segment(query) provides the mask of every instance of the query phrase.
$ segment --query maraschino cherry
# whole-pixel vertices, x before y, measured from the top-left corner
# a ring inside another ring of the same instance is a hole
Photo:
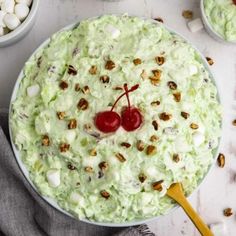
[[[120,127],[121,123],[121,119],[118,113],[117,113],[113,111],[103,111],[105,112],[100,112],[96,115],[95,120],[96,127],[101,131],[105,133],[114,132]]]
[[[142,117],[138,109],[130,106],[129,93],[137,89],[138,89],[139,85],[138,84],[128,89],[127,84],[124,85],[125,92],[119,96],[112,107],[110,111],[99,112],[96,116],[95,119],[95,124],[97,128],[101,131],[105,133],[115,132],[121,125],[127,131],[132,131],[136,129],[141,125],[142,121]],[[128,102],[128,107],[125,107],[122,112],[122,116],[115,112],[113,110],[118,102],[124,95],[126,95]]]
[[[131,107],[130,102],[129,95],[129,91],[126,83],[124,86],[124,87],[126,94],[126,95],[128,102],[128,107],[125,107],[122,112],[121,116],[122,122],[122,127],[127,131],[133,131],[140,127],[140,126],[142,122],[142,116],[140,112],[137,108],[133,107]]]

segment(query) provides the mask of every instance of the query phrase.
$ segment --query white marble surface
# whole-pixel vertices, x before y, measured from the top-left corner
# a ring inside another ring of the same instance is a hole
[[[194,11],[194,17],[200,16],[199,0],[124,0],[121,2],[107,2],[100,0],[41,0],[37,21],[32,31],[23,40],[12,46],[5,48],[0,48],[0,107],[8,108],[11,92],[18,74],[27,59],[38,45],[49,36],[64,26],[78,20],[97,15],[108,13],[128,13],[132,15],[136,15],[150,17],[162,17],[167,25],[183,35],[193,43],[204,55],[212,57],[216,63],[212,67],[220,92],[222,100],[224,113],[224,128],[220,151],[224,153],[226,157],[226,165],[223,170],[215,165],[198,190],[190,197],[190,201],[199,213],[208,224],[217,222],[224,221],[228,228],[228,232],[227,236],[236,236],[236,219],[235,215],[231,217],[227,218],[223,216],[222,212],[225,207],[232,207],[236,214],[236,128],[231,125],[232,118],[236,118],[236,46],[227,46],[219,43],[210,38],[204,30],[194,34],[190,33],[186,26],[186,20],[182,18],[181,14],[183,9],[190,9]],[[180,208],[173,213],[156,220],[149,223],[150,228],[159,236],[195,236],[200,235]]]

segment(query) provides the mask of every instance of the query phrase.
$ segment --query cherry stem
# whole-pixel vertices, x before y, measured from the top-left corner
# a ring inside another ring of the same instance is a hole
[[[130,113],[130,102],[129,95],[128,88],[127,84],[124,84],[124,88],[126,93],[125,92],[128,103],[128,109]]]
[[[131,89],[128,89],[128,88],[127,84],[124,84],[124,86],[125,92],[118,97],[111,109],[112,112],[113,110],[120,99],[125,95],[127,96],[129,109],[130,109],[130,103],[128,93],[133,91],[137,89],[138,89],[139,85],[140,84],[137,84],[131,87]]]

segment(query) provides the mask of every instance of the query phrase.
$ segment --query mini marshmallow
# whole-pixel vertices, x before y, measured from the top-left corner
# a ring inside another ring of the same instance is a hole
[[[226,236],[228,235],[226,225],[222,222],[218,222],[220,223],[215,223],[210,225],[210,228],[212,232],[214,235],[215,236]]]
[[[197,74],[198,73],[198,69],[197,66],[193,65],[190,65],[189,68],[189,72],[191,76]]]
[[[14,30],[15,29],[20,25],[20,21],[15,14],[12,14],[8,13],[4,16],[3,20],[6,25],[10,30]]]
[[[0,26],[0,36],[3,36],[4,35],[4,31],[3,27]]]
[[[120,30],[116,28],[112,25],[109,24],[106,28],[106,31],[112,35],[110,36],[114,39],[118,37],[119,37],[120,33]]]
[[[27,89],[27,94],[29,97],[33,97],[37,95],[38,95],[39,91],[40,93],[40,88],[38,84],[34,84],[36,85],[29,86]]]
[[[178,137],[175,142],[175,148],[177,152],[187,152],[191,150],[190,146],[184,138]]]
[[[144,192],[142,192],[141,199],[143,205],[147,205],[152,201],[153,197],[152,193]]]
[[[14,7],[15,3],[14,0],[6,0],[2,2],[1,5],[1,10],[7,13],[13,13],[14,11]]]
[[[4,23],[3,19],[6,13],[6,12],[0,10],[0,27],[6,27],[5,23]]]
[[[29,7],[24,3],[18,3],[20,4],[16,4],[15,7],[15,14],[18,18],[21,22],[22,21],[26,18],[29,13]]]
[[[203,29],[203,25],[201,20],[202,19],[198,18],[193,20],[189,22],[188,23],[188,27],[191,32],[194,33],[202,29]]]
[[[205,126],[200,123],[198,123],[199,128],[198,128],[197,132],[198,131],[204,134],[206,129],[205,130]]]
[[[80,206],[85,206],[85,201],[83,197],[79,194],[75,192],[73,192],[72,194],[71,192],[70,199],[73,203],[77,203],[78,205],[78,202]]]
[[[154,166],[151,166],[146,169],[146,173],[147,173],[149,177],[156,177],[158,175],[158,171],[157,170]]]
[[[76,136],[76,131],[72,130],[67,130],[66,133],[65,137],[67,142],[70,143],[71,143],[75,140]]]
[[[46,177],[47,175],[47,180],[50,186],[54,188],[58,187],[60,184],[60,171],[56,169],[52,169],[48,171],[47,172]]]
[[[80,201],[81,197],[78,193],[73,192],[72,194],[71,192],[70,199],[71,201],[75,203],[78,203]]]
[[[198,147],[205,141],[205,137],[204,137],[203,133],[196,131],[198,132],[193,133],[193,137],[192,135],[193,139],[193,142],[196,147]]]
[[[29,8],[30,4],[31,6],[32,0],[16,0],[16,3],[23,3],[27,5]]]

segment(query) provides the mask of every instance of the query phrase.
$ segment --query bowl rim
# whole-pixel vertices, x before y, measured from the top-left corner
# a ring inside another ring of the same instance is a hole
[[[14,30],[9,33],[6,34],[2,36],[0,36],[0,44],[3,43],[7,42],[7,41],[12,39],[16,37],[21,34],[21,33],[25,31],[25,29],[29,27],[35,16],[39,5],[39,0],[33,0],[31,5],[29,13],[25,20]]]
[[[120,223],[102,222],[98,222],[89,220],[85,218],[79,219],[69,212],[61,208],[54,199],[42,195],[34,184],[31,180],[29,176],[29,172],[20,156],[20,153],[17,149],[14,143],[13,138],[10,119],[11,116],[12,104],[16,98],[19,86],[24,77],[24,66],[20,72],[15,83],[12,93],[10,101],[8,120],[8,126],[10,137],[10,141],[14,154],[17,163],[23,175],[32,188],[40,198],[41,198],[48,204],[55,209],[62,213],[74,219],[87,223],[99,226],[112,227],[126,227],[135,226],[147,223],[151,221],[156,220],[164,216],[167,216],[180,207],[180,206],[176,204],[171,208],[163,215],[154,216],[149,218],[143,219],[139,219]],[[149,21],[158,25],[161,25],[171,33],[181,38],[193,48],[198,54],[201,57],[203,65],[208,72],[211,80],[215,86],[217,90],[217,99],[220,105],[222,104],[221,102],[219,90],[215,79],[211,71],[208,63],[206,59],[200,51],[185,37],[165,25],[150,18],[137,16],[133,15],[129,15],[129,17],[137,17],[141,19]],[[31,55],[26,62],[32,58],[42,49],[49,44],[53,35],[63,31],[71,30],[75,28],[79,25],[81,21],[87,20],[91,20],[99,18],[105,15],[100,15],[95,17],[89,17],[82,20],[77,20],[73,23],[68,25],[57,31],[52,35],[41,43],[34,51]],[[214,149],[212,162],[209,166],[208,169],[203,178],[201,178],[197,186],[187,198],[191,196],[198,190],[208,174],[212,170],[214,166],[221,142],[222,130],[223,117],[221,114],[221,125],[220,136],[218,140],[218,146]],[[107,15],[121,16],[124,14],[104,14]]]
[[[236,40],[234,41],[229,41],[227,40],[213,28],[208,19],[205,12],[204,1],[206,0],[201,0],[200,4],[200,8],[202,20],[206,30],[211,37],[220,42],[223,43],[231,45],[236,45]]]

